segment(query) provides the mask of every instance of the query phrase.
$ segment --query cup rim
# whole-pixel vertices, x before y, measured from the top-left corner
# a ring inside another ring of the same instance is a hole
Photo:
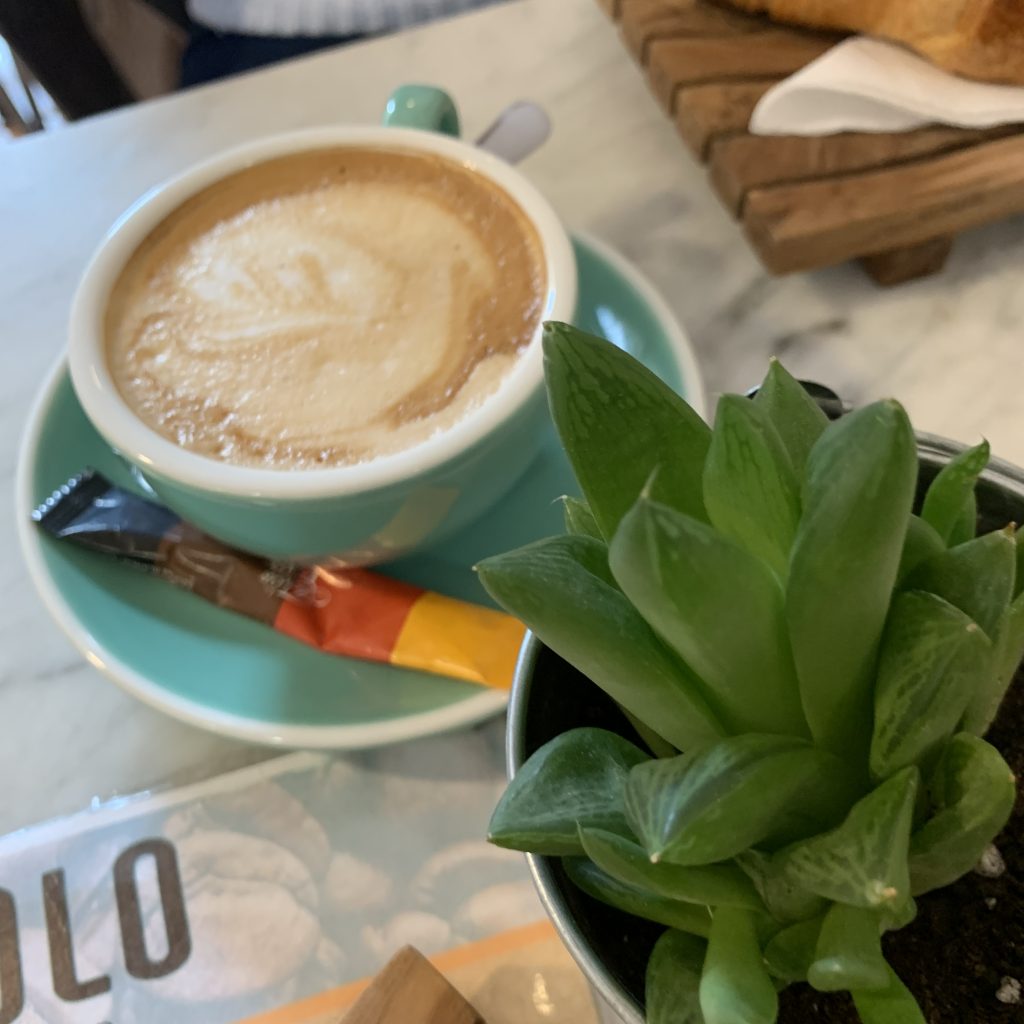
[[[88,263],[73,299],[69,328],[68,356],[72,383],[85,412],[106,442],[144,471],[184,486],[227,496],[266,498],[313,498],[343,496],[384,488],[422,476],[468,452],[529,404],[543,386],[542,325],[545,320],[572,320],[576,308],[578,284],[575,255],[567,231],[546,199],[520,172],[499,158],[464,141],[424,130],[376,126],[329,126],[278,134],[234,147],[190,167],[142,195],[111,226]],[[210,458],[175,444],[144,423],[121,396],[107,365],[102,323],[110,287],[133,252],[154,227],[192,195],[225,176],[277,156],[342,145],[364,145],[384,150],[426,152],[444,157],[488,179],[517,203],[537,230],[543,254],[547,284],[543,312],[535,334],[497,390],[454,425],[409,448],[360,463],[320,469],[276,469],[239,465]]]

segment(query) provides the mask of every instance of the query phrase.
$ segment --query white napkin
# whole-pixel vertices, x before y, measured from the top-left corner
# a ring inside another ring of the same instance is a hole
[[[769,90],[757,105],[750,122],[750,132],[762,135],[824,135],[842,131],[897,132],[937,123],[969,128],[980,128],[1024,121],[1024,88],[975,82],[944,71],[903,47],[867,37],[855,37],[842,42],[809,65]]]

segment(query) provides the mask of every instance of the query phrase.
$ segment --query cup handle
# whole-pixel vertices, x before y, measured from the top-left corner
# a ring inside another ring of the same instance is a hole
[[[439,88],[426,85],[409,84],[398,87],[389,97],[383,118],[383,125],[434,131],[457,137],[461,134],[459,115],[454,102],[448,94]]]

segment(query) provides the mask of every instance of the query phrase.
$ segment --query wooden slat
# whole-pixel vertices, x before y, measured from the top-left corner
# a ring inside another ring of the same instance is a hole
[[[767,23],[764,19],[751,17],[701,0],[623,0],[621,15],[621,31],[627,47],[638,62],[646,64],[651,43],[658,39],[690,37],[739,35],[766,29]]]
[[[738,135],[713,141],[709,157],[711,180],[719,196],[734,215],[738,215],[748,192],[754,188],[870,170],[921,157],[947,152],[1008,134],[1016,129],[1003,128],[994,133],[935,126],[914,131],[891,134],[875,133],[847,133],[819,137]]]
[[[953,247],[954,239],[951,235],[930,240],[916,246],[902,248],[861,258],[861,262],[868,274],[881,286],[892,286],[935,274],[942,270]]]
[[[727,81],[789,75],[822,54],[834,44],[835,37],[778,29],[723,38],[694,38],[656,39],[649,45],[648,70],[652,89],[665,109],[674,114],[677,91],[686,86]]]
[[[699,159],[706,160],[713,140],[720,136],[745,132],[756,104],[768,89],[777,82],[779,78],[762,78],[746,81],[692,86],[681,88],[676,95],[675,121],[680,134]]]
[[[406,947],[395,955],[344,1018],[344,1024],[485,1024],[473,1008],[417,950]]]
[[[941,235],[948,235],[1024,212],[1024,136],[1016,135],[944,155],[881,170],[824,180],[752,190],[746,199],[743,222],[752,243],[769,269],[778,274],[827,266],[852,258],[922,244]]]

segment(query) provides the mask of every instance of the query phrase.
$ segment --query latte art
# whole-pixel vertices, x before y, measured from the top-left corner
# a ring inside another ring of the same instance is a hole
[[[166,437],[193,451],[228,462],[284,469],[324,467],[363,461],[414,446],[459,421],[494,393],[536,331],[546,290],[541,250],[535,230],[517,205],[494,185],[448,160],[407,152],[340,148],[302,153],[261,164],[221,181],[190,199],[155,229],[134,254],[112,290],[106,318],[107,356],[118,388],[139,417]]]

